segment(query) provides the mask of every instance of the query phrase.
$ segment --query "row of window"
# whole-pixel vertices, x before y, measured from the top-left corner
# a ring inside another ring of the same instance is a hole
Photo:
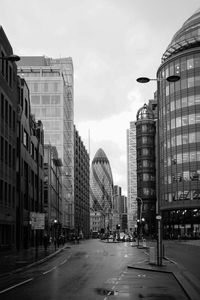
[[[175,147],[184,145],[188,145],[193,143],[197,143],[200,142],[200,131],[196,131],[198,132],[192,132],[188,133],[188,132],[180,134],[182,135],[172,136],[172,137],[167,139],[167,142],[164,142],[164,149],[168,148],[169,150],[171,147]]]
[[[191,88],[198,86],[200,86],[200,75],[197,75],[186,78],[182,78],[178,81],[175,83],[171,83],[167,85],[166,84],[165,95],[166,97],[173,94],[178,91],[186,89]]]
[[[162,115],[165,116],[166,114],[171,112],[177,110],[187,107],[189,107],[200,104],[200,94],[196,94],[194,95],[182,96],[181,98],[177,98],[175,102],[173,99],[170,99],[170,103],[169,101],[162,109]]]
[[[176,75],[174,74],[179,75],[183,72],[194,69],[199,68],[200,68],[200,57],[199,53],[197,53],[193,55],[188,55],[188,57],[185,56],[177,59],[169,64],[164,68],[162,69],[161,76],[162,78],[166,78],[169,76]],[[164,81],[160,83],[162,84],[161,85],[166,83],[168,83]],[[171,86],[171,83],[170,84]],[[173,86],[173,83],[172,84]]]
[[[32,72],[29,72],[24,70],[20,72],[20,76],[25,77],[60,77],[60,73],[58,70],[57,72],[53,70],[54,71],[42,70],[40,73],[39,69],[37,72],[36,70]]]
[[[152,148],[147,148],[137,149],[137,156],[138,158],[146,156],[151,156],[153,159],[155,155],[155,149],[151,147]]]
[[[192,28],[190,25],[189,30],[191,30],[187,32],[187,30],[185,30],[179,35],[178,40],[177,38],[175,44],[183,41],[186,41],[193,38],[200,36],[200,31],[199,24],[195,24]]]
[[[39,82],[41,83],[28,81],[27,82],[31,93],[42,93],[40,92],[48,93],[50,92],[55,93],[62,92],[61,85],[60,81],[55,82],[57,81]]]
[[[172,171],[172,174],[165,175],[164,178],[164,183],[166,184],[170,184],[176,182],[183,182],[196,181],[200,181],[200,170],[195,171],[191,171],[187,170],[187,171],[180,172]]]
[[[138,174],[138,177],[139,181],[146,181],[144,182],[148,181],[152,181],[155,182],[155,174],[148,173],[144,173],[142,174]]]
[[[156,192],[155,189],[150,188],[146,187],[142,188],[142,189],[140,192],[139,190],[140,194],[141,194],[145,196],[156,196]]]
[[[169,202],[185,200],[199,200],[200,198],[200,189],[192,190],[184,190],[180,189],[182,190],[177,190],[176,192],[172,193],[166,193],[162,196],[164,197],[164,201]]]
[[[7,207],[14,208],[15,206],[15,187],[14,187],[10,184],[0,179],[0,205],[4,205],[2,206]]]
[[[45,118],[53,118],[57,119],[58,118],[62,118],[63,114],[63,112],[62,107],[39,107],[33,106],[32,109],[32,113],[36,115],[37,117],[37,119],[41,119],[43,120]]]
[[[173,129],[185,126],[197,124],[200,124],[200,114],[194,114],[194,113],[192,114],[184,115],[174,118],[171,119],[171,122],[168,122],[167,125],[167,129],[169,132],[170,128],[170,123],[171,125],[171,129]]]
[[[51,94],[53,95],[40,95],[42,96],[32,95],[31,98],[31,103],[33,106],[42,105],[61,105],[61,96],[59,95],[55,95]]]
[[[16,114],[14,110],[13,110],[11,105],[10,105],[8,101],[5,97],[3,93],[1,93],[1,98],[0,109],[1,119],[5,121],[5,122],[9,127],[11,129],[14,131],[15,131],[16,125]]]
[[[15,170],[16,164],[16,152],[15,147],[14,149],[10,143],[9,145],[9,143],[5,138],[1,136],[0,142],[1,140],[0,151],[0,160],[10,167],[11,168]]]

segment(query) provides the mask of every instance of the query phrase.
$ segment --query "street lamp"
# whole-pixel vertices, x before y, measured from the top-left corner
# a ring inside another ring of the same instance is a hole
[[[137,221],[139,227],[138,230],[138,247],[139,245],[139,240],[141,236],[142,224],[141,225],[142,219],[142,214],[143,202],[142,198],[137,196],[136,199],[137,201],[138,199],[138,204],[140,200],[139,218]],[[139,208],[139,205],[138,206]]]
[[[3,61],[4,60],[13,62],[21,60],[19,59],[21,58],[17,55],[11,54],[13,55],[5,56],[1,56],[0,59],[1,60]]]
[[[158,266],[162,266],[162,236],[161,223],[162,217],[160,207],[160,167],[159,163],[160,159],[160,144],[159,123],[159,100],[160,102],[159,96],[160,96],[159,92],[160,88],[159,83],[164,80],[165,80],[172,83],[180,80],[180,76],[176,75],[172,75],[165,78],[156,78],[140,77],[136,79],[137,82],[142,83],[147,83],[150,81],[156,81],[157,83],[158,96],[157,105],[157,200],[156,211],[157,229],[158,233],[157,244],[157,264]]]

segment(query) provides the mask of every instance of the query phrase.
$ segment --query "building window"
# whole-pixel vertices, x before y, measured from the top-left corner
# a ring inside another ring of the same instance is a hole
[[[4,139],[5,138],[1,137],[1,147],[0,150],[1,148],[0,156],[2,162],[4,159]]]
[[[8,143],[9,142],[5,141],[5,164],[9,163],[8,162]]]
[[[6,99],[5,102],[5,122],[8,123],[8,103]]]
[[[28,103],[26,98],[25,100],[25,114],[28,119]]]
[[[24,130],[23,142],[24,146],[28,149],[28,132],[27,134],[26,130]]]
[[[5,95],[1,94],[1,118],[4,119],[4,96]]]

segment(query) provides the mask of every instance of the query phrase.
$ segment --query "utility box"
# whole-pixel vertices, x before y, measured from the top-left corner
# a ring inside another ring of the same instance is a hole
[[[152,264],[156,264],[156,251],[155,247],[149,247],[149,263]]]

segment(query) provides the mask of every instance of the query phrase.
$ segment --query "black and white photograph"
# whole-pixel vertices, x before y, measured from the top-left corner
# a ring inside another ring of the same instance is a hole
[[[0,0],[0,300],[187,300],[200,300],[200,4],[199,0],[35,0]]]

